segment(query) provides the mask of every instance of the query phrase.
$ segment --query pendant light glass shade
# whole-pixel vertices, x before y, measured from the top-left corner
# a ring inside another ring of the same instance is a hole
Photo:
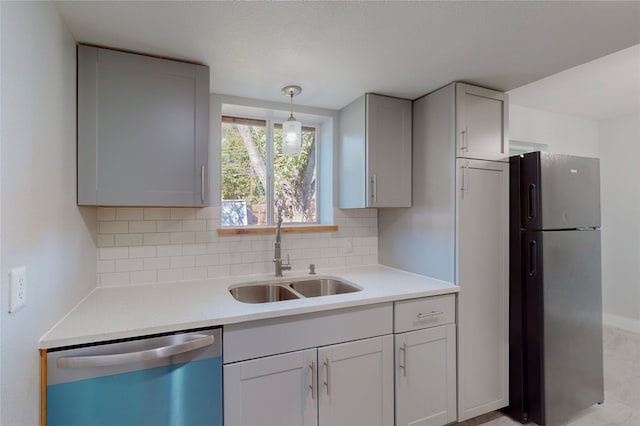
[[[291,157],[300,155],[301,150],[302,138],[302,126],[301,122],[297,121],[293,115],[293,97],[301,92],[301,88],[298,86],[287,86],[282,89],[282,93],[286,96],[290,96],[291,102],[291,114],[289,118],[282,126],[282,155]]]
[[[302,126],[300,122],[295,120],[292,114],[288,121],[284,122],[282,128],[282,154],[286,156],[295,156],[299,155],[301,150],[302,131]]]

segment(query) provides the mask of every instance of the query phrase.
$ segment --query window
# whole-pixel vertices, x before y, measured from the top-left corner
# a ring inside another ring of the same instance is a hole
[[[302,126],[302,149],[300,155],[293,157],[283,156],[281,147],[282,137],[282,126],[280,122],[245,117],[222,115],[221,167],[222,173],[221,191],[222,227],[230,227],[260,225],[272,225],[276,223],[278,209],[282,209],[283,223],[317,223],[318,219],[316,165],[317,167],[317,153],[316,144],[318,131],[316,127]]]

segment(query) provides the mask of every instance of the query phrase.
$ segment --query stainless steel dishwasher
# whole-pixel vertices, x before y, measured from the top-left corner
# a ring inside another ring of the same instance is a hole
[[[54,349],[47,352],[46,422],[48,426],[222,426],[222,340],[220,328],[195,330],[82,346]]]

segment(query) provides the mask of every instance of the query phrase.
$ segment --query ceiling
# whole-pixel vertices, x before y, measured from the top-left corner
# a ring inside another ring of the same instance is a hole
[[[509,99],[512,104],[564,114],[568,114],[596,120],[602,120],[614,118],[629,114],[640,114],[640,44],[623,50],[526,85],[509,92]]]
[[[338,110],[363,93],[372,92],[414,99],[456,79],[503,91],[507,91],[640,43],[640,2],[473,1],[305,2],[242,2],[152,1],[120,2],[104,1],[56,1],[57,8],[76,41],[204,63],[211,67],[211,92],[274,101],[285,101],[279,89],[288,84],[300,84],[304,90],[294,103]]]

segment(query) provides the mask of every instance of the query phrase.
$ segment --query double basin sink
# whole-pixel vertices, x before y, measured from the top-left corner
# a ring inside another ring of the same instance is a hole
[[[332,277],[320,277],[316,278],[302,278],[288,281],[278,282],[254,282],[235,285],[229,289],[230,293],[236,300],[246,303],[263,303],[297,299],[311,297],[332,295],[356,292],[362,290],[357,286]]]

